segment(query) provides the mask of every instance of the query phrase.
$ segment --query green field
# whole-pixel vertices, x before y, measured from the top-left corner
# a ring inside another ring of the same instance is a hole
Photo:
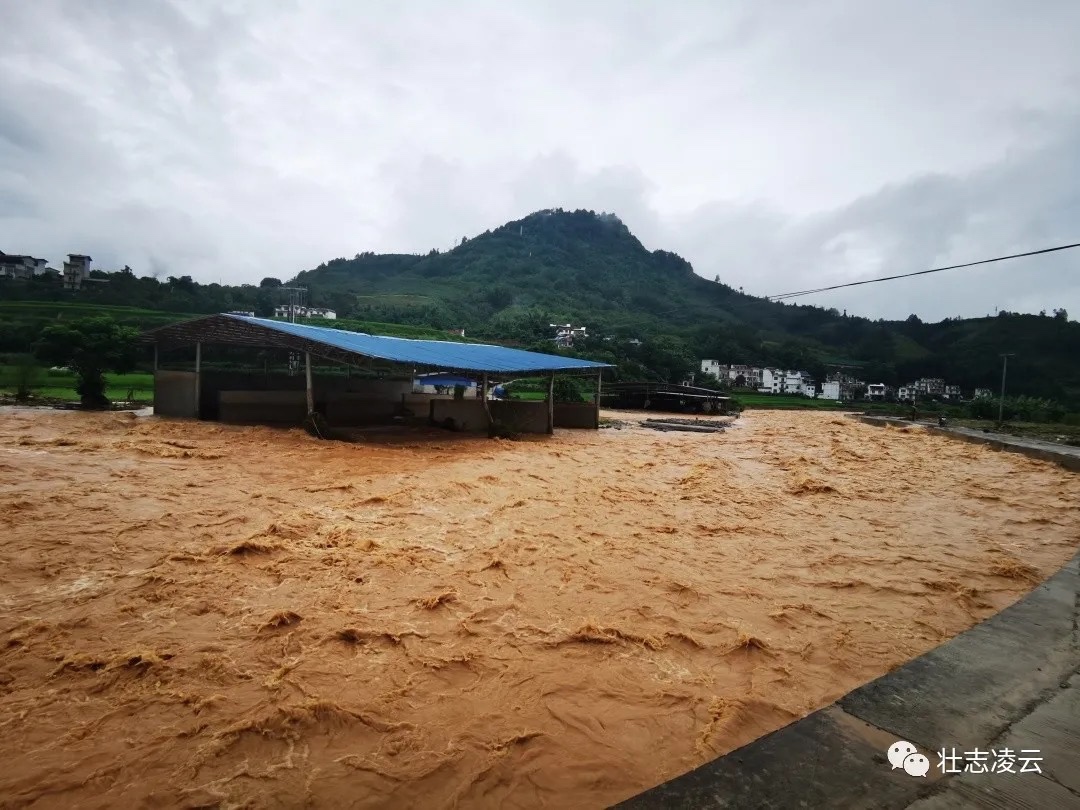
[[[826,410],[860,410],[864,407],[865,403],[857,405],[850,403],[838,404],[835,400],[817,399],[792,395],[749,393],[738,392],[729,394],[740,403],[745,409],[803,409]]]
[[[151,401],[153,397],[153,374],[146,372],[134,372],[126,374],[106,374],[107,388],[106,396],[112,401],[127,401],[129,393],[133,393],[133,399],[139,401]],[[32,388],[32,394],[35,399],[46,400],[77,401],[79,397],[75,390],[75,374],[69,371],[41,369]],[[16,390],[15,379],[15,366],[0,365],[0,395],[14,396]]]
[[[103,315],[109,315],[119,322],[161,325],[198,316],[192,314],[170,312],[133,307],[77,302],[23,301],[0,301],[0,320],[14,321],[51,322]]]

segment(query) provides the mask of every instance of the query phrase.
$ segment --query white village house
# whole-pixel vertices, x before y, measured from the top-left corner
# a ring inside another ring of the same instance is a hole
[[[336,319],[336,311],[331,309],[288,304],[275,307],[274,316],[278,318],[290,318],[294,310],[296,317],[330,319]]]

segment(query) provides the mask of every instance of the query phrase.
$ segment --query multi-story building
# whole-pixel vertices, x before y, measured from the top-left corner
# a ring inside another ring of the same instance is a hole
[[[945,394],[945,383],[944,379],[938,378],[922,378],[913,383],[916,390],[920,395],[933,396],[941,396]]]
[[[568,348],[573,346],[575,339],[581,339],[587,337],[587,331],[585,326],[576,327],[571,324],[548,324],[551,328],[555,329],[555,336],[553,339],[556,345],[564,348]]]
[[[761,382],[758,388],[759,393],[770,393],[777,394],[782,392],[783,382],[783,372],[777,369],[769,368],[763,368],[762,373]]]
[[[720,379],[726,378],[726,371],[727,367],[716,360],[710,359],[703,359],[701,363],[700,369],[702,373],[706,373],[711,374]]]
[[[903,402],[909,402],[913,400],[916,392],[913,386],[907,385],[898,387],[897,396],[898,401]]]
[[[727,370],[727,378],[731,384],[739,387],[754,388],[759,388],[762,382],[763,369],[747,365],[730,365]]]
[[[887,391],[888,387],[883,383],[877,383],[867,385],[867,398],[871,400],[884,400],[887,395]]]
[[[0,251],[0,278],[7,278],[24,280],[43,273],[46,271],[47,260],[37,258],[27,255],[18,255],[6,254]]]
[[[81,289],[82,285],[89,277],[91,257],[86,255],[78,254],[68,254],[68,259],[63,266],[63,289],[76,290]]]
[[[976,388],[974,392],[974,399],[993,398],[993,390],[986,388]]]
[[[957,385],[946,385],[944,388],[944,398],[951,400],[958,400],[962,399],[962,394],[961,387]]]
[[[826,380],[822,385],[822,391],[819,398],[841,401],[856,399],[863,394],[867,387],[865,381],[839,373],[834,372],[828,375]]]
[[[726,381],[732,386],[758,389],[763,386],[763,369],[747,365],[732,364],[728,365],[723,364],[716,360],[701,360],[701,372],[712,374],[722,381]]]
[[[813,396],[816,392],[816,385],[808,373],[799,371],[764,368],[761,372],[761,382],[757,389],[760,393],[785,394],[795,394]],[[815,393],[806,393],[811,390]]]
[[[841,384],[839,380],[828,380],[822,383],[820,398],[832,400],[841,400]]]

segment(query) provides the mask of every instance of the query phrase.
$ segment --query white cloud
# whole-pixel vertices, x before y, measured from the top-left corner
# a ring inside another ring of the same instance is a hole
[[[237,282],[282,276],[363,250],[424,252],[546,207],[616,211],[649,247],[680,251],[702,274],[761,295],[1079,240],[1080,64],[1072,33],[1080,29],[1080,5],[1064,0],[1041,3],[1038,14],[1006,0],[964,0],[946,5],[846,1],[649,4],[555,2],[536,6],[492,2],[388,4],[136,1],[97,4],[43,0],[3,6],[0,19],[8,36],[0,60],[0,249],[45,255],[57,263],[66,251],[89,252],[102,264]],[[1080,313],[1080,257],[1061,256],[840,292],[807,300],[874,316],[984,314],[996,307],[1037,310],[1061,305]]]

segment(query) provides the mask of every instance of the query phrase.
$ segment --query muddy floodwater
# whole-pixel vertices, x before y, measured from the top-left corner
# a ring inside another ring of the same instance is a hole
[[[354,444],[318,442],[299,431],[172,421],[115,413],[97,415],[8,409],[0,413],[0,804],[6,807],[537,807],[600,807],[622,799],[774,730],[903,663],[1015,601],[1074,554],[1080,537],[1080,478],[1045,463],[908,429],[880,429],[829,413],[750,412],[722,434],[661,433],[634,426],[513,442],[438,433]]]

